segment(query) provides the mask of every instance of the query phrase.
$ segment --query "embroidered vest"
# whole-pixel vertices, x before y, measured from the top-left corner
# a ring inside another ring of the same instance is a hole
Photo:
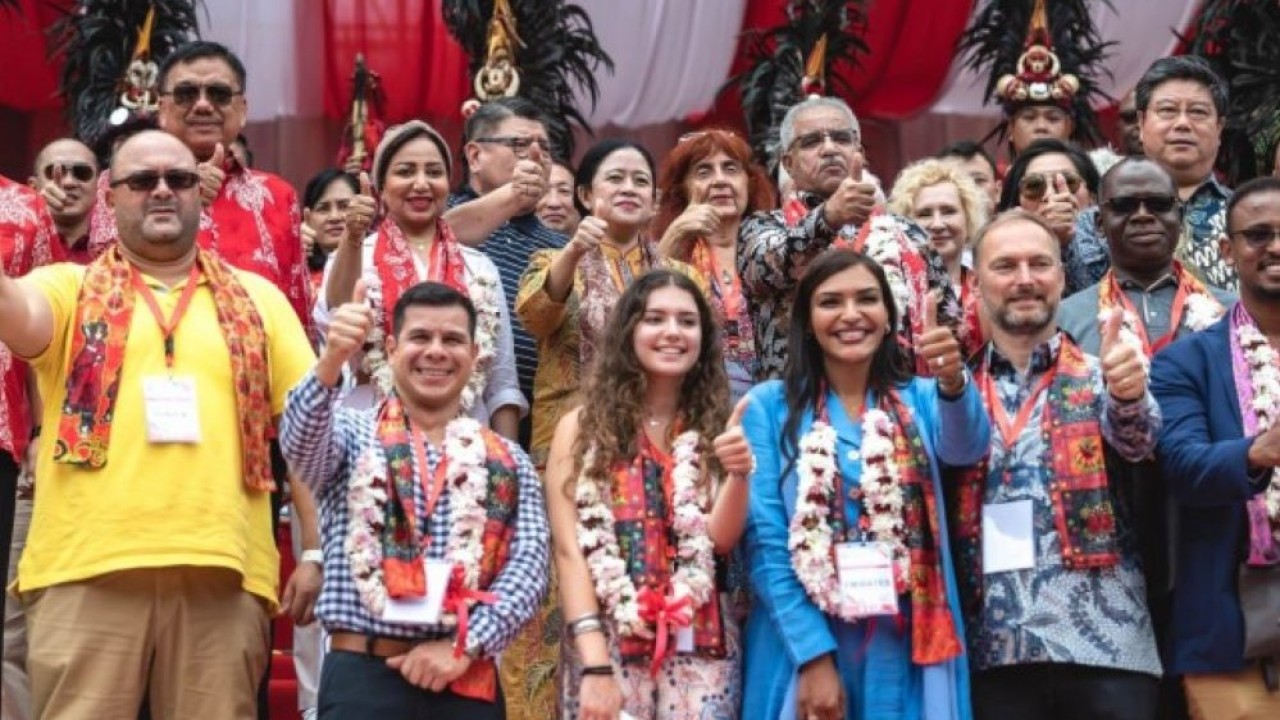
[[[1047,456],[1042,459],[1048,478],[1055,527],[1058,533],[1064,567],[1075,570],[1114,566],[1120,558],[1115,531],[1115,516],[1105,463],[1103,438],[1092,377],[1083,352],[1063,333],[1055,375],[1041,409],[1040,430]],[[947,485],[955,488],[956,500],[951,506],[957,574],[966,607],[971,613],[980,610],[983,581],[981,546],[982,510],[991,470],[988,457],[970,468],[952,470]],[[1008,456],[1015,455],[1013,447],[1005,449]]]
[[[615,462],[612,472],[611,498],[620,555],[637,590],[646,587],[665,588],[669,581],[676,551],[676,539],[668,520],[670,516],[671,478],[667,468],[672,464],[643,451],[636,460]],[[726,648],[717,587],[710,600],[695,612],[693,621],[695,652],[702,657],[725,658]],[[653,657],[653,641],[631,636],[619,637],[619,652],[624,662],[646,662]]]

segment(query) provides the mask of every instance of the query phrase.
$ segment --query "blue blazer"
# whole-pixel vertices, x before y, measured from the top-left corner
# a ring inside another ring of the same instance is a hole
[[[1178,503],[1179,535],[1176,546],[1177,581],[1174,591],[1166,669],[1173,673],[1222,673],[1243,669],[1244,625],[1237,592],[1237,572],[1247,550],[1248,527],[1244,503],[1265,488],[1271,473],[1250,473],[1246,456],[1253,439],[1244,437],[1230,351],[1229,315],[1204,331],[1176,341],[1156,356],[1151,369],[1151,386],[1164,418],[1157,449],[1163,480]]]

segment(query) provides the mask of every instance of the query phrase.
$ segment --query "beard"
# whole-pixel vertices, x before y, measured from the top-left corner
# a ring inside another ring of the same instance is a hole
[[[1015,311],[1007,304],[993,309],[992,320],[1001,330],[1011,335],[1029,336],[1038,334],[1056,322],[1057,303],[1045,301],[1042,307],[1027,311]]]

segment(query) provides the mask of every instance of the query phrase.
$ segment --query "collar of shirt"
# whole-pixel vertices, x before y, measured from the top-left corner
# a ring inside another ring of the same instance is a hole
[[[1213,199],[1225,200],[1231,196],[1232,191],[1219,181],[1214,174],[1210,174],[1208,178],[1200,185],[1196,189],[1187,199],[1186,204],[1189,205],[1208,200]]]
[[[1134,290],[1145,294],[1149,294],[1163,287],[1168,286],[1177,287],[1177,276],[1171,271],[1162,276],[1155,281],[1145,286],[1141,283],[1130,277],[1119,268],[1113,266],[1113,271],[1120,287],[1124,290]]]
[[[1037,375],[1045,372],[1052,368],[1056,363],[1062,340],[1062,334],[1060,330],[1046,341],[1034,348],[1030,356],[1029,369],[1028,375]],[[991,375],[999,377],[1016,377],[1018,373],[1017,369],[1011,360],[1001,353],[994,343],[989,343],[987,366]]]

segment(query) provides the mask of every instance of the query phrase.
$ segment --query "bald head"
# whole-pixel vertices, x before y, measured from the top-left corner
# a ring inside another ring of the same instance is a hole
[[[165,132],[150,130],[136,134],[123,142],[113,155],[111,166],[112,187],[109,198],[115,213],[121,242],[131,254],[153,263],[161,263],[186,257],[194,244],[199,225],[201,209],[195,158],[190,149],[178,139]]]
[[[89,147],[78,140],[67,138],[53,141],[44,147],[37,155],[31,180],[32,187],[44,194],[48,202],[50,212],[61,234],[70,241],[77,239],[70,236],[79,234],[93,207],[99,169],[96,157]]]

